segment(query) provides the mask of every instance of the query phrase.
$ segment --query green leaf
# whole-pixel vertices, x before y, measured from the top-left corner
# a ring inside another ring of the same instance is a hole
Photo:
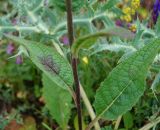
[[[11,22],[7,19],[0,18],[0,40],[3,36],[3,33],[7,33],[13,31],[13,29],[4,28],[7,27],[11,26],[12,28],[12,26]]]
[[[108,50],[112,52],[117,52],[121,51],[128,52],[129,51],[130,52],[134,52],[137,50],[132,46],[128,45],[114,44],[101,44],[96,46],[93,48],[93,49],[92,53],[89,55],[93,55],[100,52]]]
[[[7,34],[7,37],[20,44],[21,45],[22,45],[27,49],[29,56],[29,57],[35,65],[47,75],[56,85],[65,89],[67,89],[72,86],[73,82],[72,70],[70,65],[67,60],[62,57],[54,48],[47,46],[43,45],[43,44],[27,40],[13,36],[8,36]]]
[[[100,129],[103,130],[113,130],[111,126],[107,126],[103,128]]]
[[[43,75],[42,79],[43,83],[43,96],[45,100],[46,105],[50,112],[53,118],[54,119],[55,119],[60,126],[61,128],[66,129],[67,127],[68,121],[70,117],[70,115],[72,104],[72,98],[69,92],[66,90],[59,87],[56,87],[58,86],[44,74]]]
[[[131,113],[129,112],[127,112],[127,113],[123,115],[123,120],[125,128],[127,128],[128,129],[133,127],[133,118]]]
[[[116,5],[116,3],[120,2],[120,0],[108,0],[106,4],[103,5],[102,10],[103,11],[109,10],[110,9]]]
[[[78,124],[79,126],[78,121],[78,115],[76,115],[74,119],[74,130],[79,130],[79,127]],[[82,129],[85,130],[86,126],[86,125],[83,118],[82,119]]]
[[[160,85],[160,71],[156,76],[151,86],[151,89],[154,91],[156,91]]]
[[[31,0],[24,0],[26,1],[22,0],[10,0],[11,4],[12,4],[14,9],[18,10],[19,15],[22,15],[20,16],[24,15],[23,16],[26,15],[26,10],[28,10],[32,11],[38,8],[43,7],[42,5],[43,5],[44,0],[33,0],[35,1]]]
[[[77,57],[78,57],[78,53],[80,49],[85,48],[87,48],[92,45],[96,43],[97,42],[93,42],[95,41],[100,37],[118,36],[124,39],[132,39],[134,38],[134,34],[128,30],[125,29],[120,27],[112,27],[110,28],[109,28],[103,31],[97,32],[96,33],[84,36],[76,40],[74,44],[72,46],[71,50],[74,56]]]
[[[159,36],[160,36],[160,17],[159,15],[157,22],[155,26],[156,35]]]
[[[139,99],[143,94],[145,89],[145,79],[150,65],[153,61],[157,53],[160,48],[160,39],[157,39],[148,44],[132,55],[126,60],[118,65],[101,84],[99,89],[98,89],[96,93],[94,105],[96,110],[97,115],[97,119],[102,118],[108,119],[110,120],[117,119],[118,116],[122,115],[132,108],[132,107]]]
[[[113,130],[111,126],[105,126],[107,127],[100,129],[103,130]]]
[[[66,11],[66,1],[64,0],[52,0],[53,3],[55,7],[56,8],[62,11]],[[83,1],[79,0],[76,0],[72,1],[72,9],[73,11],[77,11],[81,9],[84,5],[85,1],[84,3],[84,0]]]
[[[137,51],[135,50],[136,51],[131,51],[127,52],[123,55],[122,56],[119,60],[118,63],[122,62],[126,60],[128,58]]]

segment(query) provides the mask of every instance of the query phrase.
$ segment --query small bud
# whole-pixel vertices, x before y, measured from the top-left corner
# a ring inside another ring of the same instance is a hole
[[[13,43],[9,43],[6,50],[6,53],[10,55],[13,54],[14,50],[15,52],[15,47]]]
[[[123,22],[120,20],[116,20],[115,24],[118,26],[122,27],[123,26]]]
[[[61,37],[60,40],[64,45],[69,45],[69,40],[68,36],[65,35]]]
[[[82,58],[82,61],[86,64],[88,64],[88,58],[86,56]]]
[[[23,59],[21,55],[17,56],[16,60],[16,64],[22,64],[23,63]]]

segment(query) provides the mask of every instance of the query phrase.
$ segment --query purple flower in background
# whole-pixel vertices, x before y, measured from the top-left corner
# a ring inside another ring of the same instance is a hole
[[[22,64],[23,63],[23,59],[21,55],[17,56],[16,60],[16,64]]]
[[[127,27],[129,28],[133,25],[131,23],[127,23]]]
[[[13,54],[14,50],[15,52],[15,47],[13,43],[9,43],[6,50],[6,53],[10,55]]]
[[[67,36],[65,35],[66,36],[62,36],[61,40],[63,44],[64,42],[64,45],[69,45],[69,40]]]
[[[156,23],[160,12],[160,0],[155,0],[154,6],[153,7],[152,18],[154,23]]]
[[[118,26],[122,27],[123,25],[122,21],[120,20],[116,20],[115,24]]]

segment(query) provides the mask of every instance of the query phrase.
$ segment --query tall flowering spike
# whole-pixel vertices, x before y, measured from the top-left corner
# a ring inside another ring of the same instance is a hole
[[[6,53],[10,55],[14,53],[13,52],[15,51],[15,45],[13,43],[9,43],[6,50]]]
[[[160,0],[155,0],[154,6],[153,7],[152,18],[154,23],[156,23],[160,12]]]

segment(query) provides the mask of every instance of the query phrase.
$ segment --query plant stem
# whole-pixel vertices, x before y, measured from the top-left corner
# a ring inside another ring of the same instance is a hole
[[[80,88],[81,96],[83,100],[86,107],[86,109],[87,109],[91,119],[92,119],[93,121],[96,116],[93,109],[91,104],[83,88],[81,84],[80,83]],[[100,127],[98,121],[94,124],[95,130],[100,130]]]
[[[35,26],[25,26],[27,27],[23,26],[24,27],[20,26],[0,26],[0,31],[5,30],[9,30],[13,31],[11,30],[16,31],[14,30],[19,31],[30,31],[38,32],[42,31],[40,30]]]
[[[82,119],[81,110],[81,106],[80,91],[80,87],[78,75],[77,68],[77,59],[71,56],[72,66],[73,73],[75,85],[76,93],[77,110],[78,116],[78,120],[79,130],[82,130]],[[72,45],[74,40],[73,31],[73,25],[72,10],[72,1],[70,0],[66,0],[67,17],[67,23],[68,35],[70,44],[70,48]]]
[[[160,123],[160,117],[158,117],[152,121],[141,128],[138,130],[149,130],[150,129],[159,123]]]
[[[73,58],[72,61],[72,66],[74,78],[76,90],[76,98],[77,106],[78,118],[79,130],[82,130],[82,120],[81,109],[80,94],[80,89],[78,76],[77,69],[77,59]]]
[[[115,125],[114,130],[118,130],[122,117],[123,116],[119,116],[117,120]]]
[[[96,116],[98,117],[95,117],[92,121],[87,127],[85,130],[89,130],[94,126],[97,121],[98,123],[98,121],[100,118],[100,116]]]

